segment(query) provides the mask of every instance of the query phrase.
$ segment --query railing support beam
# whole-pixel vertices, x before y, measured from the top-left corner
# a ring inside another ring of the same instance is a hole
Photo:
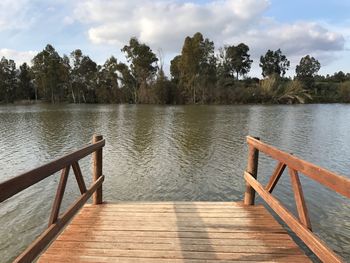
[[[257,178],[258,164],[259,151],[253,146],[249,144],[248,147],[248,160],[246,172],[247,172],[252,175],[255,179]],[[255,201],[255,191],[253,187],[248,183],[246,181],[246,189],[244,199],[244,204],[247,205],[254,205]],[[258,140],[260,139],[258,138],[254,138]]]
[[[102,148],[93,153],[93,182],[95,183],[102,175]],[[102,204],[103,200],[102,189],[102,184],[101,186],[97,188],[96,192],[94,192],[93,197],[93,204],[97,205],[98,204]],[[94,135],[93,138],[93,143],[96,143],[104,139],[102,135]]]

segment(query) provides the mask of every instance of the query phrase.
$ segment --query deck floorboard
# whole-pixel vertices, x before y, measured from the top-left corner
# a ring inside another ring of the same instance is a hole
[[[131,203],[110,203],[99,205],[86,205],[59,236],[51,244],[39,258],[37,262],[123,262],[186,263],[247,262],[311,262],[310,260],[288,234],[263,206],[246,206],[241,203],[229,202],[143,202]]]

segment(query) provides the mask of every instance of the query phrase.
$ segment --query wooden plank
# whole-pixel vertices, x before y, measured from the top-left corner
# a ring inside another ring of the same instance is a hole
[[[205,222],[200,219],[192,220],[175,221],[177,220],[170,221],[150,220],[145,221],[139,220],[133,220],[132,218],[128,221],[124,220],[122,221],[114,220],[110,220],[78,219],[74,219],[70,225],[85,225],[96,224],[97,227],[101,227],[106,226],[113,224],[118,225],[124,227],[130,227],[135,226],[139,227],[143,226],[166,227],[164,226],[175,227],[220,227],[231,228],[248,226],[247,227],[255,226],[264,227],[272,227],[281,228],[280,224],[273,220],[253,220],[247,221],[244,219],[233,220],[229,221],[221,222],[217,220],[213,221]]]
[[[231,253],[209,252],[178,251],[168,251],[146,250],[131,250],[103,249],[70,249],[64,251],[64,256],[73,256],[77,255],[96,256],[102,257],[106,256],[111,257],[124,257],[147,258],[155,258],[178,259],[194,259],[211,260],[215,259],[224,260],[241,260],[260,261],[278,259],[279,257],[288,258],[293,262],[292,260],[298,256],[285,253],[276,254],[258,253]],[[52,249],[49,254],[56,254],[61,253],[63,254],[61,249]],[[308,259],[303,255],[298,255],[304,257],[304,261]],[[288,252],[289,248],[285,249],[285,251]]]
[[[73,161],[72,166],[75,176],[76,180],[78,184],[79,189],[82,195],[83,194],[84,194],[87,190],[84,179],[82,175],[82,173],[78,162],[74,162]]]
[[[247,232],[258,232],[256,231],[265,232],[275,232],[279,233],[285,231],[281,227],[273,226],[249,226],[245,225],[231,226],[224,226],[220,227],[220,226],[205,227],[185,226],[179,226],[175,229],[174,227],[164,226],[150,226],[146,225],[142,226],[132,225],[121,226],[115,225],[97,225],[93,228],[96,230],[115,231],[117,230],[122,231],[129,231],[133,230],[142,231],[166,231],[189,232],[211,232],[224,233]],[[81,228],[90,228],[91,230],[91,225],[82,225],[78,225]]]
[[[128,207],[113,207],[111,208],[98,208],[93,211],[100,211],[100,212],[104,211],[123,212],[127,212],[131,213],[135,212],[146,213],[154,213],[152,212],[161,213],[167,213],[165,212],[174,213],[194,213],[198,212],[213,213],[225,213],[238,212],[239,210],[234,207],[230,208],[231,207],[223,208],[174,208],[168,207],[170,208],[146,207],[145,208],[141,207],[130,208]],[[240,210],[241,211],[255,211],[254,209],[250,210],[248,208],[244,210]]]
[[[119,222],[122,223],[126,221],[131,221],[135,222],[140,221],[147,222],[154,221],[162,221],[165,220],[171,222],[176,222],[180,223],[185,222],[197,221],[199,220],[204,223],[209,223],[218,222],[215,220],[221,220],[222,223],[229,223],[233,221],[237,222],[239,219],[249,221],[259,221],[261,220],[265,222],[269,220],[273,220],[273,217],[271,216],[266,217],[266,216],[262,214],[258,214],[255,216],[251,214],[247,215],[229,216],[231,215],[223,216],[221,217],[212,213],[208,215],[204,214],[201,215],[185,214],[190,216],[183,216],[183,213],[181,216],[171,215],[169,212],[165,217],[163,213],[155,214],[155,216],[141,216],[144,214],[136,214],[133,218],[131,214],[126,214],[126,216],[120,215],[121,214],[114,216],[113,213],[94,215],[89,214],[85,214],[79,215],[74,218],[77,220],[93,220],[100,221],[98,220]],[[163,217],[162,220],[159,219],[159,216]]]
[[[272,193],[272,192],[274,189],[280,178],[284,171],[286,167],[286,165],[280,162],[279,162],[276,167],[268,183],[265,188],[268,192]]]
[[[253,246],[238,245],[234,244],[230,245],[215,245],[210,243],[208,244],[190,244],[182,243],[180,239],[180,242],[176,243],[133,243],[99,242],[54,242],[46,252],[48,254],[55,253],[54,249],[85,249],[122,250],[142,250],[165,251],[180,251],[203,252],[232,253],[257,253],[280,254],[299,255],[303,255],[302,251],[296,245],[292,246],[287,246],[275,244],[274,246],[257,245]]]
[[[289,167],[300,172],[305,175],[323,185],[344,196],[350,198],[350,179],[345,177],[340,176],[332,172],[308,162],[300,159],[294,156],[262,142],[253,138],[253,137],[248,136],[247,139],[248,144],[256,148],[260,151],[285,164]]]
[[[98,263],[121,263],[119,262],[128,263],[186,263],[234,263],[238,262],[243,263],[258,262],[271,263],[282,262],[287,263],[294,262],[292,263],[308,262],[312,262],[303,256],[295,256],[293,257],[289,256],[281,255],[272,259],[264,258],[257,260],[251,260],[248,258],[245,260],[226,260],[214,259],[210,260],[192,259],[177,259],[161,258],[123,257],[95,256],[79,255],[67,256],[63,257],[59,255],[51,255],[44,255],[39,259],[38,263],[54,263],[59,262],[78,263],[92,263],[90,262]],[[250,255],[242,255],[242,257],[248,256]]]
[[[114,203],[104,202],[97,207],[101,208],[106,207],[106,208],[119,207],[177,207],[190,208],[194,207],[205,208],[227,208],[225,207],[232,208],[251,209],[252,207],[244,205],[243,202],[194,202],[190,201],[186,202],[168,202],[163,202],[122,202],[118,203],[118,202]],[[96,206],[92,204],[87,204],[83,207],[88,208],[93,208]],[[256,207],[263,207],[260,205],[256,205]]]
[[[68,154],[49,163],[24,173],[18,176],[8,180],[0,184],[0,203],[23,190],[35,184],[48,177],[54,173],[59,171],[65,167],[69,165],[74,161],[77,161],[85,157],[93,152],[102,148],[105,144],[105,139],[97,143],[86,146],[72,153]]]
[[[312,230],[311,223],[308,212],[301,184],[298,173],[293,169],[289,169],[290,179],[291,177],[291,183],[293,190],[297,209],[301,223],[309,229]]]
[[[100,215],[90,216],[82,214],[74,218],[74,222],[90,222],[92,221],[100,223],[106,223],[110,222],[123,223],[133,222],[138,223],[146,222],[148,223],[152,222],[159,223],[165,223],[178,224],[192,222],[196,224],[200,223],[204,224],[223,223],[231,224],[235,223],[244,222],[244,224],[253,224],[261,222],[265,224],[268,223],[273,223],[278,224],[272,216],[267,218],[263,215],[257,214],[257,216],[255,217],[238,217],[223,218],[219,217],[201,217],[197,216],[189,217],[178,217],[175,215],[172,217],[156,218],[158,217],[128,217],[130,218],[117,216],[113,217],[113,215]]]
[[[66,229],[62,235],[76,235],[77,237],[81,236],[84,241],[87,238],[91,238],[100,236],[103,237],[141,237],[147,239],[156,237],[161,238],[179,238],[183,239],[187,238],[206,239],[220,238],[221,239],[244,239],[265,240],[269,240],[290,239],[289,235],[285,231],[276,233],[272,232],[271,233],[267,232],[256,231],[244,232],[235,232],[229,233],[221,232],[189,231],[142,231],[132,230],[128,231],[118,230],[96,230],[90,227],[88,228],[82,228],[76,225],[74,226],[69,225]]]
[[[218,203],[214,202],[211,203],[207,202],[203,202],[203,205],[199,202],[194,202],[190,201],[186,203],[180,202],[155,202],[154,204],[147,202],[135,202],[115,203],[111,203],[105,202],[99,205],[98,208],[102,208],[125,207],[158,207],[160,208],[165,207],[169,208],[170,207],[176,207],[191,208],[195,207],[202,208],[227,208],[248,209],[255,209],[255,207],[264,207],[262,205],[258,205],[254,206],[254,207],[245,205],[241,202],[227,202],[227,204],[226,204],[219,202]],[[96,206],[92,204],[86,204],[85,208],[87,209],[89,208],[93,208]]]
[[[178,259],[191,259],[212,260],[216,259],[223,260],[239,260],[260,261],[277,259],[281,257],[284,258],[288,258],[294,263],[293,259],[298,257],[298,255],[288,254],[288,250],[294,252],[294,249],[286,248],[283,254],[281,249],[279,254],[275,253],[232,253],[210,252],[177,251],[139,250],[134,250],[102,249],[91,249],[85,248],[83,249],[71,248],[66,250],[58,249],[52,249],[48,250],[46,254],[60,255],[63,257],[68,257],[77,255],[92,256],[105,257],[103,256],[114,257],[123,257],[146,258],[155,258]],[[300,255],[304,260],[308,260],[304,255]]]
[[[250,145],[248,145],[248,159],[246,171],[250,173],[255,178],[257,178],[258,164],[259,151],[257,149]],[[244,197],[244,204],[247,205],[254,205],[255,199],[255,190],[248,184],[246,184],[246,189]],[[259,137],[254,139],[259,140]]]
[[[60,181],[58,186],[55,198],[52,209],[51,214],[49,220],[49,226],[56,222],[59,215],[59,213],[66,186],[67,181],[69,173],[70,167],[71,166],[66,166],[68,167],[63,168],[61,175]]]
[[[38,237],[25,251],[14,260],[14,262],[21,263],[30,262],[34,260],[40,252],[44,250],[45,248],[52,240],[63,228],[72,218],[84,204],[91,196],[96,189],[102,184],[104,180],[104,175],[98,179],[77,201],[70,206],[68,210],[64,213],[62,217],[59,218],[55,224],[53,224]]]
[[[88,234],[84,235],[80,232],[69,232],[62,235],[56,239],[53,245],[63,246],[67,246],[67,244],[73,244],[74,242],[81,243],[112,243],[110,244],[118,243],[122,243],[157,244],[181,244],[204,245],[238,246],[256,246],[277,247],[281,246],[286,247],[298,247],[287,235],[276,235],[271,239],[265,238],[267,239],[259,238],[255,239],[250,236],[250,238],[195,238],[163,237],[163,238],[155,236],[156,237],[128,237],[130,236],[121,237],[116,235],[112,236],[108,235],[90,235]]]
[[[207,213],[203,212],[195,213],[180,213],[176,214],[168,212],[158,213],[154,212],[149,214],[142,212],[134,212],[136,213],[128,212],[117,212],[117,214],[113,212],[98,212],[94,213],[89,211],[89,212],[82,214],[77,215],[79,218],[90,217],[94,218],[103,217],[107,218],[115,216],[118,220],[123,220],[127,219],[131,217],[138,218],[147,218],[145,219],[159,218],[161,215],[165,219],[169,219],[176,218],[179,220],[185,219],[190,220],[191,218],[194,220],[199,217],[202,218],[220,218],[224,219],[237,218],[248,218],[246,219],[253,218],[272,218],[271,215],[266,216],[263,212],[254,214],[250,213]]]
[[[247,181],[258,193],[265,201],[280,217],[291,229],[322,261],[327,262],[343,262],[341,258],[337,255],[322,241],[317,237],[307,228],[303,225],[275,198],[268,192],[264,188],[257,180],[248,173],[246,171],[244,176]]]

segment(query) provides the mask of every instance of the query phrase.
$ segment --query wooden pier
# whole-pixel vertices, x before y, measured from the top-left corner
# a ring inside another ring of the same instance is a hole
[[[263,205],[254,205],[256,192],[322,262],[343,262],[343,259],[332,250],[312,232],[312,227],[299,178],[300,173],[344,196],[350,198],[350,179],[338,175],[268,145],[253,137],[247,137],[248,147],[248,164],[244,176],[246,183],[246,190],[243,202],[142,202],[104,203],[102,196],[102,185],[104,178],[102,171],[102,152],[105,142],[101,136],[94,136],[93,143],[73,153],[0,184],[0,203],[58,171],[62,171],[51,213],[48,227],[31,245],[16,258],[14,262],[31,262],[36,260],[40,262],[144,262],[148,263],[179,262],[193,263],[212,262],[310,262],[310,260],[284,229],[266,209]],[[295,198],[298,216],[295,216],[282,205],[271,193],[286,168],[292,183],[291,193]],[[71,167],[82,195],[61,215],[60,208]],[[277,160],[277,165],[267,185],[263,186],[257,180],[259,151]],[[93,155],[93,184],[87,189],[77,161],[91,154]],[[85,204],[92,195],[92,204]]]

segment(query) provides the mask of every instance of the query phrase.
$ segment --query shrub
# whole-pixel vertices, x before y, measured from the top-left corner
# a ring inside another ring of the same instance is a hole
[[[350,103],[350,81],[346,81],[346,82],[341,83],[339,87],[339,92],[340,100],[343,102]]]

